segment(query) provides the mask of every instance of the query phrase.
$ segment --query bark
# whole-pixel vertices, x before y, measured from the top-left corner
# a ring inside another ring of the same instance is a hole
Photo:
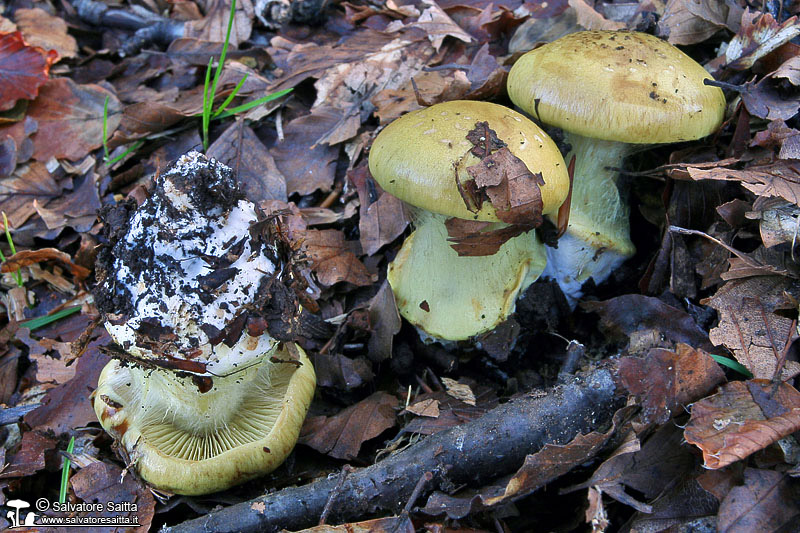
[[[608,426],[615,410],[625,402],[619,394],[611,371],[607,368],[598,368],[589,373],[577,376],[543,394],[532,394],[514,399],[488,412],[481,418],[433,435],[414,445],[369,467],[351,473],[337,489],[327,523],[348,522],[378,511],[397,512],[403,508],[427,471],[434,475],[425,485],[425,493],[435,489],[444,490],[465,484],[478,487],[497,477],[511,473],[521,467],[526,455],[534,453],[547,444],[566,444],[576,436]],[[290,488],[225,508],[163,530],[175,533],[202,531],[215,532],[296,530],[316,525],[338,480],[330,477],[301,487]]]

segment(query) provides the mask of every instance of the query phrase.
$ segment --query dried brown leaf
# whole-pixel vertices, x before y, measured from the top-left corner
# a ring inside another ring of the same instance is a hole
[[[72,379],[48,391],[39,407],[25,415],[25,421],[29,426],[43,430],[53,430],[57,435],[96,421],[96,416],[93,409],[90,397],[96,386],[101,371],[109,361],[109,357],[100,352],[100,347],[110,343],[110,336],[101,328],[99,337],[91,342],[76,364],[75,375]]]
[[[716,345],[722,344],[734,354],[737,360],[757,378],[771,379],[776,371],[776,366],[788,340],[798,335],[792,328],[792,320],[780,314],[781,310],[796,310],[796,303],[786,294],[798,294],[797,282],[781,276],[758,276],[730,281],[721,287],[715,295],[702,301],[703,305],[709,305],[719,313],[719,324],[710,331],[710,340]],[[782,374],[785,379],[800,372],[800,365],[795,361],[787,361]]]
[[[684,431],[686,441],[699,447],[702,451],[705,468],[719,469],[745,458],[784,437],[800,429],[800,392],[785,383],[780,383],[776,389],[771,382],[764,380],[752,380],[747,382],[732,382],[722,386],[719,392],[692,405],[690,420]]]
[[[663,424],[673,417],[681,414],[685,406],[704,396],[725,380],[724,374],[717,363],[705,352],[680,343],[674,352],[659,348],[652,349],[644,359],[627,357],[620,360],[619,373],[622,383],[632,395],[637,396],[637,402],[642,408],[639,419],[642,424],[648,425],[652,424],[659,425]]]
[[[729,15],[730,5],[724,2],[716,2],[712,0],[668,0],[664,13],[658,23],[658,36],[667,37],[670,44],[687,45],[701,43],[713,35],[722,28],[727,26]]]
[[[728,168],[736,162],[729,160],[723,160],[716,164],[710,164],[705,168],[695,165],[685,167],[691,178],[696,180],[709,179],[715,180],[738,181],[746,188],[758,196],[779,196],[790,202],[800,205],[800,161],[794,160],[780,160],[764,163],[755,164],[741,170]]]
[[[768,120],[788,120],[796,114],[800,108],[800,103],[794,98],[786,98],[777,81],[768,76],[756,83],[746,82],[740,92],[741,98],[750,115]]]
[[[0,479],[29,476],[45,468],[45,454],[56,447],[57,441],[44,435],[38,431],[26,431],[22,436],[22,440],[16,451],[11,457],[7,459],[7,463],[0,473]]]
[[[383,246],[393,241],[404,232],[409,223],[404,211],[402,201],[392,195],[385,193],[370,175],[367,165],[364,163],[348,172],[348,177],[356,187],[360,203],[359,214],[359,228],[360,240],[364,254],[373,255]]]
[[[445,223],[448,233],[448,241],[453,249],[461,256],[485,256],[494,255],[504,243],[510,239],[532,230],[532,226],[518,225],[512,225],[495,229],[486,229],[493,225],[489,223],[455,218],[449,218]]]
[[[316,115],[321,110],[337,119],[318,131],[311,144],[325,143],[331,145],[350,139],[358,133],[361,122],[372,114],[375,108],[371,101],[374,96],[385,89],[398,89],[404,86],[425,67],[435,52],[423,32],[418,31],[394,33],[361,30],[336,43],[319,45],[313,43],[291,44],[291,51],[287,53],[275,48],[269,49],[278,64],[286,64],[286,74],[277,80],[272,88],[276,90],[294,86],[302,80],[310,77],[317,78],[315,85],[317,96],[311,112]],[[283,44],[274,39],[272,44]]]
[[[406,27],[418,28],[424,31],[437,53],[442,45],[445,37],[452,37],[468,44],[474,41],[473,37],[456,24],[434,0],[422,0],[422,4],[425,8],[416,21],[409,24]],[[396,29],[390,24],[386,31],[392,31]],[[402,23],[397,27],[402,27]]]
[[[770,13],[763,13],[757,16],[746,10],[742,14],[741,27],[738,33],[730,42],[725,51],[726,68],[737,70],[745,70],[751,67],[758,60],[800,34],[800,24],[795,16],[788,19],[782,23],[778,23]]]
[[[155,512],[155,498],[149,488],[131,474],[123,475],[122,469],[116,465],[105,462],[94,462],[70,476],[70,483],[75,495],[81,500],[88,503],[103,502],[102,510],[98,512],[83,512],[78,516],[89,517],[119,517],[120,522],[133,522],[139,525],[134,531],[142,533],[148,531]],[[118,504],[118,510],[107,508],[111,503]]]
[[[408,406],[404,411],[420,416],[434,418],[438,418],[440,413],[439,406],[439,401],[432,398],[416,402]]]
[[[333,229],[325,230],[307,230],[304,245],[311,261],[311,267],[322,285],[331,286],[338,282],[344,281],[359,286],[365,286],[373,283],[373,276],[357,257],[355,252],[360,248],[357,241],[346,241],[344,235],[341,231]]]
[[[50,67],[57,58],[57,52],[53,51],[47,52],[41,48],[27,45],[23,38],[22,33],[17,31],[0,35],[0,78],[4,79],[0,87],[0,111],[11,110],[20,99],[32,100],[36,98],[42,85],[48,81]]]
[[[317,143],[318,139],[338,122],[340,116],[335,109],[319,108],[311,114],[293,120],[284,126],[284,140],[276,143],[270,150],[278,169],[286,179],[287,194],[308,195],[317,190],[329,191],[334,183],[336,164],[340,148]]]
[[[402,430],[405,433],[414,433],[429,435],[442,431],[480,417],[492,408],[498,405],[496,394],[490,388],[474,384],[475,405],[468,404],[443,391],[438,391],[422,394],[415,397],[417,403],[432,400],[436,400],[439,411],[438,416],[434,418],[423,416],[419,416],[410,421]]]
[[[368,313],[371,330],[367,347],[369,356],[374,361],[383,361],[391,357],[394,338],[401,328],[401,321],[392,290],[388,281],[384,281],[378,291],[368,304]]]
[[[313,364],[317,379],[317,386],[332,387],[343,390],[355,389],[373,380],[375,376],[372,370],[372,366],[366,358],[360,357],[353,359],[340,354],[325,354],[321,353],[313,356]]]
[[[14,15],[18,30],[22,33],[27,43],[32,46],[39,47],[46,50],[55,50],[59,58],[71,58],[77,56],[77,41],[67,33],[67,25],[63,18],[51,15],[42,9],[35,8],[33,9],[19,9],[15,11]]]
[[[301,431],[299,442],[337,459],[351,460],[356,458],[363,443],[378,436],[396,424],[395,409],[398,399],[387,393],[379,391],[331,417],[320,416],[308,418]]]
[[[569,0],[569,5],[575,12],[577,16],[577,21],[578,25],[588,30],[617,30],[625,27],[624,23],[609,20],[599,13],[584,0]]]
[[[206,0],[205,10],[206,16],[199,20],[187,21],[184,26],[184,37],[216,42],[225,42],[231,5],[231,0]],[[235,48],[250,37],[255,13],[251,0],[237,0],[233,23],[229,39],[230,45]]]
[[[791,84],[796,86],[800,85],[800,56],[793,56],[784,62],[777,70],[772,73],[772,77],[777,78],[783,78],[788,80]]]
[[[216,159],[232,168],[237,174],[241,186],[248,200],[258,204],[266,200],[274,200],[287,201],[286,182],[284,177],[278,169],[272,156],[250,127],[238,120],[230,125],[225,131],[208,149],[207,155]]]
[[[32,162],[32,163],[20,166],[10,177],[0,180],[0,210],[5,212],[9,220],[9,225],[13,228],[17,228],[23,225],[36,211],[33,203],[33,199],[39,199],[44,203],[61,195],[61,188],[55,181],[42,163]]]
[[[749,533],[754,531],[769,532],[790,531],[795,529],[800,519],[800,492],[797,487],[785,474],[776,471],[747,468],[744,473],[744,484],[733,488],[720,505],[718,516],[718,532],[723,533]]]
[[[0,272],[4,273],[13,272],[20,268],[46,261],[56,261],[67,267],[76,278],[80,280],[88,278],[90,271],[84,267],[74,264],[71,259],[70,255],[54,248],[41,248],[36,250],[26,250],[20,251],[6,259],[0,266]]]
[[[52,157],[69,159],[73,161],[81,158],[102,145],[104,116],[104,102],[108,97],[107,131],[109,135],[117,128],[121,118],[119,102],[111,92],[97,85],[79,85],[67,78],[52,79],[42,86],[36,99],[28,107],[28,114],[38,122],[38,132],[33,136],[34,148],[33,157],[40,161],[46,161]]]

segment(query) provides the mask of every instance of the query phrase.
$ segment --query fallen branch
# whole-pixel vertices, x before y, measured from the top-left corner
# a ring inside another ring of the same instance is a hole
[[[540,395],[530,395],[514,399],[490,411],[478,419],[431,436],[416,444],[367,468],[351,473],[337,490],[336,503],[329,516],[330,522],[345,522],[379,511],[400,512],[410,497],[421,478],[429,471],[433,474],[431,481],[426,483],[425,491],[463,485],[480,486],[497,477],[511,473],[521,466],[526,455],[536,452],[546,444],[566,444],[577,435],[600,429],[609,424],[614,412],[624,401],[618,394],[612,372],[607,368],[599,368],[589,373],[573,377],[570,381]],[[299,487],[289,488],[216,511],[163,530],[175,533],[202,531],[216,532],[297,530],[317,524],[332,490],[336,488],[338,478],[330,478]]]

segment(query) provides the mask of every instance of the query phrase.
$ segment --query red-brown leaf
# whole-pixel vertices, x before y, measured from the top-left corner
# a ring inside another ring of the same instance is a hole
[[[765,380],[752,380],[748,382],[732,382],[723,386],[718,393],[693,404],[691,411],[691,418],[684,432],[685,441],[698,446],[702,450],[706,468],[719,469],[742,459],[784,437],[800,429],[800,392],[785,383],[781,383],[773,397],[772,392],[773,384]]]
[[[57,58],[58,54],[52,50],[47,52],[38,47],[28,46],[23,39],[21,31],[0,34],[0,78],[3,82],[0,86],[0,111],[11,110],[19,99],[33,100],[37,95],[41,86],[47,81],[50,67]]]
[[[362,444],[366,441],[376,437],[396,424],[396,419],[394,409],[397,405],[397,398],[385,392],[377,392],[332,417],[310,417],[304,425],[299,442],[307,445],[334,458],[350,460],[357,456]]]
[[[120,122],[120,105],[116,97],[109,91],[97,85],[80,85],[67,78],[50,80],[41,88],[39,96],[29,107],[28,114],[37,120],[39,127],[38,131],[34,136],[34,158],[43,162],[53,157],[77,160],[102,145],[104,106],[105,100],[108,96],[107,134],[111,134]]]

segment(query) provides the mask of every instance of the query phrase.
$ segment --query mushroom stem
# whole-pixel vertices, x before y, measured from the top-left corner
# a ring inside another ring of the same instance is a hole
[[[597,284],[601,283],[623,262],[636,252],[629,235],[629,206],[621,196],[617,184],[617,171],[625,157],[636,151],[637,145],[628,143],[600,140],[564,131],[566,140],[573,148],[565,160],[570,161],[574,155],[576,160],[569,223],[567,231],[558,242],[558,248],[546,247],[548,262],[543,275],[555,278],[572,307],[582,295],[581,286],[591,277]]]
[[[271,362],[270,353],[242,371],[223,377],[204,378],[204,382],[187,375],[159,369],[146,369],[114,360],[103,369],[95,397],[95,411],[104,428],[121,443],[142,476],[157,488],[182,494],[201,494],[223,489],[265,473],[279,465],[292,449],[313,392],[315,371],[300,348],[300,365]],[[284,353],[280,359],[289,359]]]
[[[406,240],[394,261],[390,264],[387,276],[402,314],[408,321],[432,337],[450,340],[464,340],[493,329],[513,312],[517,296],[539,277],[545,267],[546,259],[543,247],[533,231],[512,238],[505,242],[495,254],[487,256],[461,256],[451,247],[445,222],[448,217],[419,209],[414,214],[416,229]],[[497,223],[493,227],[499,228],[506,225]]]

